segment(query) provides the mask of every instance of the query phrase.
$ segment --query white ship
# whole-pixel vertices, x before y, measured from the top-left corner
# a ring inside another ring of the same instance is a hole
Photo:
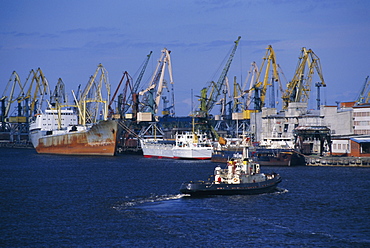
[[[141,139],[141,145],[144,157],[172,158],[175,159],[209,159],[212,157],[213,149],[212,145],[206,134],[202,133],[190,132],[184,132],[186,133],[176,134],[176,140],[150,139]]]
[[[71,110],[63,109],[59,114],[57,110],[45,110],[45,112],[37,114],[34,119],[30,124],[30,138],[32,143],[35,148],[39,145],[39,138],[46,135],[54,132],[54,134],[58,132],[61,133],[65,133],[68,128],[72,128],[73,126],[78,127],[78,116]],[[82,127],[83,126],[79,126],[80,132]]]

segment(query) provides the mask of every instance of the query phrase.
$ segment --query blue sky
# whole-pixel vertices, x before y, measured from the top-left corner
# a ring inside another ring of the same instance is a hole
[[[144,77],[143,86],[147,84],[164,47],[171,51],[175,92],[176,115],[180,116],[187,115],[191,108],[191,88],[199,96],[200,91],[209,81],[218,79],[225,59],[238,36],[242,37],[228,75],[230,82],[235,75],[239,83],[243,84],[253,60],[259,67],[268,45],[272,45],[279,63],[288,81],[293,77],[301,47],[311,48],[320,59],[324,78],[327,86],[322,92],[322,102],[334,106],[336,101],[354,101],[370,71],[370,17],[369,13],[370,1],[342,0],[212,0],[172,0],[154,1],[150,0],[66,1],[2,1],[2,7],[0,11],[0,93],[2,93],[14,69],[19,74],[23,83],[31,69],[41,67],[52,88],[61,77],[68,91],[76,89],[78,84],[85,85],[101,62],[109,74],[109,78],[113,92],[118,84],[123,72],[127,71],[133,76],[137,73],[147,54],[153,50],[152,58]],[[316,88],[312,86],[313,94],[310,103],[310,108],[315,108]]]

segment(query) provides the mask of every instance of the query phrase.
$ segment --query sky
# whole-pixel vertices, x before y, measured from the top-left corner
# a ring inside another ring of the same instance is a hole
[[[174,83],[176,116],[185,116],[190,113],[192,104],[198,105],[196,95],[213,80],[217,81],[224,65],[237,37],[242,36],[228,74],[229,82],[236,76],[238,83],[243,84],[254,60],[259,67],[269,45],[273,46],[277,61],[284,73],[283,87],[293,77],[302,47],[310,48],[319,57],[325,82],[327,87],[321,89],[322,103],[335,106],[337,102],[354,101],[358,96],[366,78],[370,73],[370,14],[370,1],[364,0],[189,0],[112,0],[100,1],[96,0],[64,1],[37,0],[31,1],[26,0],[12,1],[1,0],[0,19],[0,95],[4,90],[13,71],[18,73],[23,84],[31,69],[41,68],[52,89],[60,77],[65,84],[67,92],[77,89],[77,85],[85,86],[100,62],[108,72],[113,93],[125,71],[135,78],[149,52],[153,51],[148,67],[143,78],[141,90],[146,87],[164,48],[170,49]],[[316,108],[316,88],[312,86],[309,108]]]

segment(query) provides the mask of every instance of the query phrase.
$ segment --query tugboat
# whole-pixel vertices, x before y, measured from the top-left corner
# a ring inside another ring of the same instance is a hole
[[[219,166],[216,167],[214,171],[214,180],[194,182],[187,182],[182,184],[179,191],[184,194],[189,194],[193,196],[222,195],[249,195],[275,192],[277,186],[282,180],[279,174],[274,173],[268,174],[261,173],[259,165],[248,158],[246,148],[243,149],[243,154],[235,154],[233,159],[227,162],[227,169],[223,169]]]

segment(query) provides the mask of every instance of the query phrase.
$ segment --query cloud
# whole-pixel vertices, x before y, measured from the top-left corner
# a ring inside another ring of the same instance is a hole
[[[55,34],[49,33],[44,33],[46,34],[41,34],[40,37],[43,38],[58,38],[59,36]]]
[[[269,45],[274,44],[282,41],[280,40],[275,40],[271,39],[269,40],[253,40],[247,41],[246,40],[247,44],[255,46],[256,45],[267,45],[265,46]]]
[[[119,30],[115,28],[99,27],[92,27],[88,28],[82,28],[72,29],[61,31],[62,34],[80,34],[93,33],[110,32]]]
[[[91,50],[97,49],[98,50],[103,50],[108,49],[106,50],[115,49],[122,47],[128,46],[129,44],[127,41],[115,42],[114,41],[110,42],[101,42],[91,41],[82,45],[70,46],[63,46],[51,49],[49,50],[60,52],[76,51]]]
[[[237,0],[239,1],[231,0],[197,0],[195,3],[204,7],[204,8],[207,11],[224,10],[228,8],[237,8],[243,6],[243,4],[250,4],[248,3],[249,2]]]
[[[48,33],[32,32],[26,33],[28,32],[0,32],[0,35],[3,36],[10,36],[18,38],[34,37],[39,38],[55,38],[60,37],[57,35],[52,33]]]
[[[65,52],[74,51],[78,51],[82,49],[79,47],[56,47],[58,48],[54,48],[50,49],[50,51]]]
[[[18,33],[14,33],[12,34],[16,37],[30,37],[34,36],[35,37],[39,37],[40,35],[40,33],[38,32],[34,32],[28,33],[20,32],[22,33],[16,32]]]

